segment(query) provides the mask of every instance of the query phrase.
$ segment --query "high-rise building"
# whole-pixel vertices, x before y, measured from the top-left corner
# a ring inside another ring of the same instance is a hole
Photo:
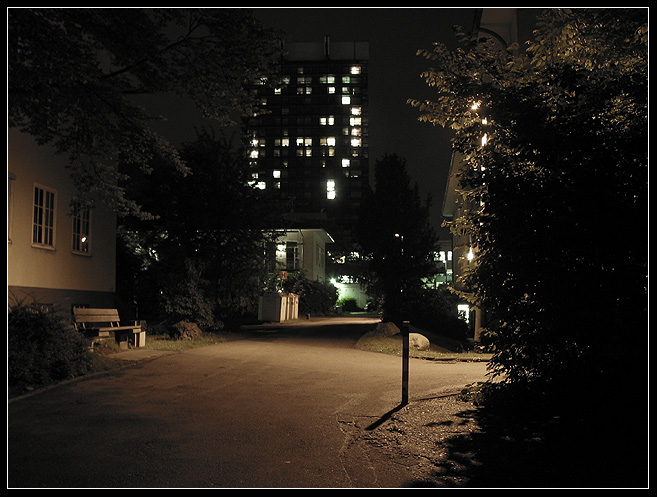
[[[369,187],[368,138],[368,56],[369,46],[367,42],[332,42],[325,36],[324,42],[292,43],[285,47],[286,55],[280,60],[280,82],[259,81],[252,87],[259,100],[259,110],[245,122],[247,147],[253,182],[259,188],[271,190],[285,203],[289,218],[314,220],[315,224],[324,218],[332,230],[349,231],[357,221],[362,198]]]

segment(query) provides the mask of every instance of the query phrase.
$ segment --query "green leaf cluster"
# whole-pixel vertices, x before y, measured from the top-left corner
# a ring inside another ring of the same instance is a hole
[[[132,169],[117,170],[120,163],[127,164],[137,170],[148,171],[153,163],[184,172],[187,166],[171,141],[178,137],[163,137],[153,125],[164,118],[175,119],[167,99],[184,97],[205,116],[223,126],[233,124],[252,109],[254,99],[245,88],[246,83],[259,76],[272,73],[280,53],[279,35],[266,29],[245,9],[156,8],[9,8],[8,13],[8,124],[35,137],[39,144],[49,143],[69,159],[71,176],[82,198],[91,203],[101,200],[116,212],[150,217],[137,200],[128,196],[118,182],[132,176]],[[155,96],[165,101],[163,105],[151,105]]]
[[[418,52],[436,65],[424,73],[425,81],[438,92],[434,101],[409,101],[422,112],[421,120],[454,129],[454,148],[464,157],[459,177],[465,216],[452,224],[453,231],[467,234],[476,248],[476,260],[464,280],[474,302],[493,317],[488,324],[488,338],[495,352],[492,364],[493,373],[518,382],[569,382],[576,376],[597,382],[614,377],[626,364],[645,365],[647,310],[648,104],[647,13],[645,9],[553,9],[540,13],[532,41],[504,49],[463,34],[461,47],[451,52],[441,45]]]

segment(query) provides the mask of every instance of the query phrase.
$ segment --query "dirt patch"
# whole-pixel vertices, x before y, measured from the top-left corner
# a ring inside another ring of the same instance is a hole
[[[371,425],[363,430],[360,438],[367,446],[373,460],[387,458],[392,464],[404,466],[410,476],[404,486],[412,487],[433,486],[462,486],[468,483],[467,475],[460,474],[460,464],[451,450],[451,441],[458,437],[469,437],[480,429],[474,416],[476,408],[472,403],[462,401],[453,396],[439,398],[415,402],[396,411],[385,421],[378,426]],[[461,454],[460,457],[468,459],[467,465],[477,464],[475,454]]]
[[[371,429],[364,428],[358,438],[370,453],[370,460],[379,461],[377,468],[402,467],[409,476],[403,486],[408,487],[527,488],[628,488],[647,487],[647,436],[631,410],[627,419],[606,416],[603,424],[593,416],[557,415],[529,409],[521,403],[515,403],[504,409],[487,409],[455,396],[413,402],[391,414],[388,419]]]

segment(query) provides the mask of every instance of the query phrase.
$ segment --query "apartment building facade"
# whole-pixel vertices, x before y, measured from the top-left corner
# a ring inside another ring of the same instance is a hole
[[[253,184],[260,188],[271,190],[285,203],[287,211],[296,215],[300,219],[312,219],[315,224],[326,220],[339,229],[349,229],[355,225],[364,193],[369,186],[368,129],[368,42],[332,42],[327,36],[323,42],[296,43],[286,46],[286,54],[280,62],[280,82],[274,86],[268,80],[257,81],[252,90],[258,99],[260,109],[245,122],[246,140]]]

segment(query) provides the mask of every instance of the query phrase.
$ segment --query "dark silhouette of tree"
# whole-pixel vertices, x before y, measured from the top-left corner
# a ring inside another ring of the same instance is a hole
[[[565,397],[564,384],[579,396],[601,387],[644,385],[647,343],[647,152],[648,136],[647,9],[553,9],[539,16],[535,38],[522,49],[516,46],[503,51],[464,35],[462,48],[451,52],[441,45],[420,53],[436,65],[425,73],[427,83],[436,88],[437,98],[430,102],[411,102],[423,111],[423,120],[455,129],[454,148],[463,155],[465,167],[459,180],[470,211],[451,227],[469,233],[478,251],[473,270],[465,280],[476,302],[494,316],[487,334],[494,348],[493,371],[514,382],[554,389]]]
[[[128,193],[138,192],[145,201],[144,207],[156,217],[151,220],[140,220],[133,217],[125,219],[121,231],[121,241],[128,248],[119,264],[126,263],[128,271],[138,270],[140,299],[151,304],[151,311],[193,321],[206,326],[212,326],[219,321],[256,313],[257,298],[263,288],[267,273],[266,246],[282,213],[277,204],[266,192],[251,186],[245,152],[224,138],[217,138],[208,131],[200,131],[196,141],[181,146],[181,156],[194,172],[187,174],[165,168],[154,174],[135,175],[128,186]],[[125,288],[124,293],[136,292],[134,288]]]
[[[375,189],[363,201],[357,234],[361,255],[367,262],[367,273],[363,278],[368,286],[370,295],[377,296],[382,299],[385,318],[397,323],[410,317],[404,315],[423,284],[422,280],[433,275],[436,270],[434,259],[437,248],[437,237],[430,223],[429,216],[430,199],[423,203],[419,196],[417,184],[413,186],[406,170],[405,160],[396,155],[386,155],[375,163]]]
[[[246,9],[192,9],[164,8],[142,9],[104,8],[9,8],[8,13],[8,124],[35,137],[39,143],[50,143],[70,158],[70,172],[82,198],[91,203],[100,199],[119,213],[149,215],[140,208],[139,201],[128,197],[118,181],[131,176],[134,169],[149,171],[153,164],[182,171],[188,169],[175,146],[153,129],[153,123],[170,113],[166,103],[149,113],[134,98],[149,95],[185,97],[207,117],[223,125],[232,123],[251,110],[252,97],[244,88],[245,83],[272,73],[281,51],[273,32],[264,28]],[[118,170],[119,163],[127,163],[131,167]]]

